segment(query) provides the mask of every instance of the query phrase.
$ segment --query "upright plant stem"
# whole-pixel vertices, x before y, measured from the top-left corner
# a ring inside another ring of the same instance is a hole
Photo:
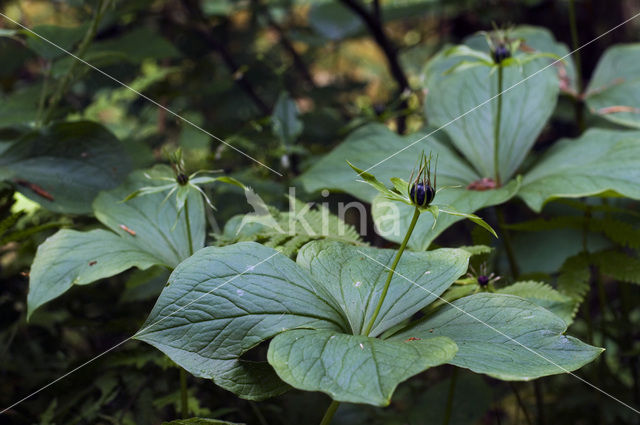
[[[112,0],[99,0],[93,20],[91,22],[90,26],[75,52],[74,55],[82,59],[88,48],[96,35],[99,25],[111,1]],[[49,103],[47,113],[43,120],[45,125],[51,120],[55,110],[55,108],[62,98],[72,81],[75,71],[79,65],[80,61],[74,60],[68,70],[61,80]]]
[[[397,265],[404,251],[420,215],[420,211],[418,207],[415,207],[413,216],[408,230],[397,252],[390,269],[384,287],[373,314],[369,322],[362,335],[369,335],[370,332],[381,309],[384,300],[386,296]]]
[[[533,383],[535,395],[537,411],[538,415],[537,420],[537,425],[545,425],[546,421],[544,411],[544,404],[542,387],[539,379],[532,382]]]
[[[43,84],[38,104],[37,114],[36,119],[36,123],[37,127],[41,127],[43,123],[43,118],[42,116],[44,111],[46,100],[47,95],[49,87],[49,83],[51,76],[51,64],[46,62],[46,71],[44,75]]]
[[[518,403],[519,406],[523,413],[524,414],[527,425],[533,425],[533,424],[530,417],[525,405],[514,383],[513,382],[509,382],[509,383]]]
[[[190,256],[193,255],[193,248],[191,232],[190,221],[189,211],[188,204],[188,200],[189,199],[185,200],[185,208],[184,206],[185,214],[185,218],[187,237],[188,237],[189,251]]]
[[[498,73],[497,106],[497,112],[495,120],[494,137],[494,171],[495,181],[497,186],[501,186],[501,184],[499,154],[500,131],[501,125],[502,101],[503,73],[503,68],[502,64],[498,64]]]
[[[576,73],[576,87],[578,96],[574,100],[576,122],[581,134],[585,128],[584,117],[584,105],[580,96],[583,90],[582,83],[582,74],[580,53],[578,49],[579,43],[575,10],[575,0],[569,0],[569,15],[572,43],[572,49],[574,53]]]
[[[443,425],[448,425],[450,421],[452,410],[454,396],[457,379],[458,372],[458,368],[454,367],[451,377],[447,400],[447,401],[443,423]]]
[[[512,243],[508,229],[506,228],[506,224],[501,205],[496,207],[496,212],[498,223],[509,264],[512,275],[514,280],[518,279],[520,273]]]
[[[188,395],[187,386],[186,371],[181,368],[180,371],[181,404],[181,412],[182,418],[187,418],[188,414]],[[193,255],[193,247],[191,233],[190,221],[188,205],[188,197],[185,201],[184,211],[185,213],[185,222],[189,248],[189,252],[190,256]]]
[[[182,368],[180,368],[180,377],[181,399],[181,417],[184,419],[188,417],[188,399],[187,384],[187,380],[186,371]]]
[[[331,422],[336,411],[340,404],[341,403],[334,400],[333,400],[327,409],[320,424],[321,425],[329,425]]]
[[[404,251],[418,220],[420,215],[420,211],[418,207],[415,207],[413,216],[410,225],[404,238],[398,250],[391,266],[382,292],[377,305],[371,318],[362,335],[369,335],[370,332],[378,316],[385,298],[390,286],[391,281],[398,263]],[[329,425],[340,403],[333,400],[327,409],[320,425]]]

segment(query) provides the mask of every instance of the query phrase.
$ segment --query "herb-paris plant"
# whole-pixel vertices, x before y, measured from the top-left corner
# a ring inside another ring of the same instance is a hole
[[[355,165],[364,169],[371,169],[381,177],[388,178],[401,174],[401,169],[428,145],[428,149],[438,155],[441,166],[439,180],[445,185],[462,186],[442,193],[439,202],[445,202],[463,213],[472,213],[482,208],[505,203],[517,195],[535,212],[539,212],[547,201],[559,198],[617,194],[639,199],[633,183],[640,165],[639,144],[636,133],[623,130],[589,130],[578,139],[564,139],[539,158],[530,151],[553,111],[559,94],[575,96],[575,67],[570,57],[556,62],[546,56],[563,57],[568,54],[567,47],[557,42],[547,30],[525,26],[512,29],[508,34],[509,39],[520,41],[513,46],[519,48],[498,67],[503,71],[502,95],[497,97],[499,76],[484,35],[480,34],[469,37],[461,47],[444,49],[428,62],[424,70],[425,112],[430,127],[411,136],[398,136],[382,125],[370,124],[353,131],[343,143],[311,167],[300,179],[308,191],[330,188],[343,190],[364,201],[372,202],[372,214],[377,226],[394,242],[402,241],[398,235],[385,230],[396,224],[385,220],[390,208],[384,197],[358,183],[341,163],[347,158],[357,159]],[[634,93],[634,83],[628,72],[633,66],[614,71],[610,61],[620,53],[604,55],[586,95],[588,105],[602,99],[595,111],[610,119],[633,126],[629,98],[619,93]],[[417,226],[408,247],[426,250],[435,237],[460,218],[450,217],[440,219],[432,232],[433,221],[425,217]],[[400,204],[400,229],[406,231],[411,221],[413,209]],[[638,50],[629,46],[626,51],[634,55]],[[622,102],[622,108],[616,108],[616,101]],[[535,160],[525,164],[528,155]],[[499,98],[503,104],[498,115]],[[501,186],[495,181],[499,175]]]
[[[38,249],[31,269],[28,302],[28,317],[43,304],[59,296],[75,285],[85,285],[100,279],[112,276],[132,267],[143,269],[156,265],[172,270],[183,260],[205,245],[206,228],[202,189],[196,185],[220,181],[242,186],[238,181],[225,176],[217,177],[187,177],[182,174],[182,163],[180,159],[177,175],[168,166],[158,165],[147,171],[136,171],[118,188],[100,193],[93,202],[93,210],[97,219],[109,229],[97,229],[85,232],[68,229],[61,230],[46,240]],[[175,193],[176,202],[167,202],[169,196]],[[186,177],[186,181],[179,176]],[[166,184],[169,179],[172,183]]]
[[[449,363],[508,380],[522,380],[573,370],[594,359],[602,350],[563,335],[567,325],[554,314],[523,298],[501,294],[478,294],[462,298],[417,322],[411,321],[412,316],[438,299],[467,269],[470,253],[463,249],[441,249],[425,252],[405,251],[408,234],[399,250],[355,246],[337,241],[312,241],[301,248],[295,262],[272,249],[250,242],[243,242],[224,247],[208,247],[198,251],[175,269],[146,322],[135,336],[161,350],[182,367],[197,376],[211,379],[218,385],[244,398],[259,400],[279,394],[291,388],[328,393],[335,401],[327,415],[327,422],[335,410],[335,402],[364,403],[383,406],[388,404],[397,385],[417,373],[440,364]],[[389,190],[373,176],[360,171],[362,177],[385,195],[399,201],[411,203],[417,212],[414,224],[422,209],[431,211],[425,199],[416,206],[418,184],[432,184],[422,178],[428,170],[421,166],[419,177],[411,184],[395,179],[396,190]],[[256,361],[262,342],[269,343],[266,357]],[[487,351],[498,350],[500,354],[489,362],[486,356]]]

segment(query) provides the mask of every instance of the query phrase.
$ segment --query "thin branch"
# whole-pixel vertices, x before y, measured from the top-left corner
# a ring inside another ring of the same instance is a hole
[[[290,41],[286,36],[284,29],[275,21],[268,10],[265,10],[265,14],[269,25],[278,33],[280,41],[284,49],[288,52],[292,59],[294,66],[307,83],[314,87],[315,85],[313,78],[306,65]]]
[[[380,14],[380,10],[378,2],[374,2],[374,12],[370,12],[357,0],[341,0],[343,4],[350,8],[356,14],[362,19],[376,42],[383,52],[387,60],[389,69],[392,76],[398,84],[400,96],[406,91],[410,89],[409,81],[400,64],[396,48],[387,36],[385,32]],[[406,126],[404,116],[398,116],[398,132],[403,133]],[[406,100],[402,100],[399,110],[404,110],[408,107]]]
[[[229,70],[234,77],[235,82],[251,99],[264,115],[271,115],[271,109],[263,99],[258,94],[251,83],[245,78],[244,74],[226,46],[218,41],[209,30],[206,19],[200,7],[199,2],[187,1],[183,3],[189,17],[190,26],[197,31],[204,41],[218,53]]]

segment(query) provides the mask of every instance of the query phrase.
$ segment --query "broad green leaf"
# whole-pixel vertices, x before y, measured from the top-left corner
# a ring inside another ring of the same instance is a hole
[[[540,273],[553,274],[559,270],[566,259],[583,251],[584,249],[583,238],[584,234],[583,227],[574,224],[583,222],[580,217],[566,217],[573,220],[573,226],[569,225],[551,230],[537,230],[512,232],[512,242],[518,267],[521,274],[536,274]],[[611,246],[611,242],[600,234],[588,232],[586,236],[586,247],[589,252],[596,252]]]
[[[119,37],[92,43],[87,52],[89,54],[105,53],[114,54],[116,59],[123,58],[129,62],[140,63],[145,59],[162,59],[179,57],[180,53],[174,46],[150,26],[139,26],[139,27]]]
[[[34,130],[13,143],[0,157],[0,178],[13,181],[24,195],[53,211],[68,213],[87,213],[91,211],[91,202],[99,191],[113,188],[123,181],[130,169],[130,161],[121,142],[102,126],[88,121],[80,122],[58,123],[41,130]]]
[[[441,190],[434,199],[433,205],[439,206],[441,210],[434,228],[434,218],[429,214],[422,214],[407,245],[413,249],[422,251],[426,250],[434,239],[455,222],[462,220],[464,217],[442,213],[447,210],[447,206],[451,206],[460,212],[470,214],[482,208],[503,203],[509,200],[517,193],[519,186],[519,180],[515,179],[502,188],[483,191],[468,190],[463,188]],[[407,231],[413,214],[413,207],[397,202],[389,201],[378,195],[374,200],[372,206],[372,214],[377,231],[380,235],[388,240],[400,243]]]
[[[323,285],[337,302],[347,319],[352,334],[360,334],[366,327],[373,314],[388,275],[390,267],[396,254],[395,250],[353,246],[336,242],[318,241],[307,244],[300,250],[297,260],[298,264],[309,270],[314,278]],[[466,272],[470,255],[467,251],[455,249],[441,249],[427,252],[414,252],[406,251],[401,258],[391,282],[390,287],[379,314],[369,335],[376,336],[413,315],[417,311],[431,303],[449,287],[455,280]]]
[[[102,223],[116,233],[124,237],[131,236],[123,226],[135,232],[132,242],[141,250],[149,253],[161,260],[160,264],[173,268],[190,255],[184,208],[178,215],[177,204],[171,199],[166,199],[167,192],[137,197],[123,202],[126,197],[143,186],[163,185],[167,182],[154,178],[166,176],[172,172],[167,166],[156,166],[150,170],[133,172],[124,184],[113,190],[100,193],[94,202],[93,208],[96,216]],[[205,232],[206,225],[202,198],[196,191],[190,191],[188,199],[192,246],[194,252],[204,246]],[[152,178],[147,178],[145,174]]]
[[[21,126],[27,123],[31,123],[36,121],[38,113],[38,101],[42,88],[42,84],[33,84],[22,88],[18,89],[7,95],[0,93],[0,127]]]
[[[615,123],[630,127],[640,128],[640,105],[638,101],[640,94],[640,42],[635,44],[617,45],[610,48],[602,55],[586,91],[586,103],[592,112]]]
[[[250,361],[242,356],[262,342],[291,329],[302,328],[314,331],[324,330],[344,334],[341,341],[356,329],[362,329],[365,318],[369,318],[383,286],[387,269],[383,266],[391,263],[394,251],[355,247],[337,242],[315,241],[306,245],[300,252],[296,263],[274,250],[252,242],[243,242],[221,248],[209,247],[199,251],[176,268],[147,321],[136,337],[153,345],[195,376],[212,378],[215,383],[245,398],[260,399],[281,393],[289,387],[279,379],[272,368],[265,362]],[[406,253],[396,269],[424,287],[416,293],[416,285],[395,278],[371,334],[375,335],[406,319],[430,302],[466,270],[469,253],[462,250],[445,249],[427,253]],[[322,347],[309,346],[316,356],[322,354]],[[377,404],[379,399],[369,399],[369,403]]]
[[[195,376],[213,379],[216,384],[245,398],[261,399],[281,393],[288,389],[267,363],[243,360],[242,355],[262,342],[288,329],[299,328],[322,329],[340,331],[344,328],[342,316],[331,304],[318,296],[318,290],[323,291],[307,272],[291,260],[274,250],[252,242],[242,242],[228,247],[209,247],[202,249],[183,262],[175,269],[146,322],[135,337],[156,347]]]
[[[547,201],[557,198],[573,198],[597,195],[625,196],[634,199],[640,199],[640,187],[637,183],[640,179],[640,132],[594,129],[590,129],[577,139],[559,141],[550,149],[524,177],[519,195],[534,211],[539,212]]]
[[[171,269],[189,256],[188,240],[184,223],[184,211],[179,216],[174,202],[164,202],[165,194],[159,193],[122,202],[123,197],[138,187],[155,183],[145,177],[141,170],[132,174],[123,185],[111,191],[103,192],[94,201],[94,212],[97,218],[112,230],[95,230],[88,232],[61,230],[42,244],[38,249],[32,267],[29,287],[28,306],[28,315],[43,304],[57,297],[75,285],[89,284],[99,279],[112,276],[134,266],[143,269],[157,264]],[[202,201],[199,195],[193,194],[189,199],[192,240],[194,251],[204,246],[205,225]],[[152,175],[170,170],[165,166],[158,166],[148,172]]]
[[[326,188],[344,191],[364,201],[371,202],[378,192],[367,184],[361,182],[362,178],[353,172],[346,162],[348,160],[363,171],[373,166],[369,173],[376,175],[378,180],[387,185],[393,176],[408,179],[422,152],[431,153],[438,156],[437,176],[438,185],[466,185],[480,177],[465,162],[461,160],[448,148],[431,136],[409,147],[408,146],[428,134],[427,132],[413,134],[409,136],[399,136],[382,124],[369,124],[352,132],[339,146],[320,160],[299,178],[307,191],[311,192]]]
[[[274,108],[273,114],[271,118],[273,133],[278,137],[280,141],[286,145],[293,144],[303,131],[303,124],[299,117],[299,112],[295,101],[290,97],[288,93],[283,92],[279,97]]]
[[[497,290],[496,292],[502,294],[514,295],[528,300],[550,311],[564,320],[567,325],[571,324],[573,320],[573,313],[576,307],[576,301],[566,295],[559,292],[547,284],[542,282],[530,281],[521,281]]]
[[[568,372],[579,368],[595,359],[604,350],[586,344],[575,338],[562,335],[566,330],[566,323],[554,314],[530,301],[510,295],[481,293],[459,299],[443,307],[431,316],[398,334],[393,336],[393,340],[405,340],[410,337],[425,338],[436,336],[447,336],[456,342],[459,349],[451,364],[489,375],[501,380],[529,380],[543,376]]]
[[[28,299],[28,318],[36,308],[66,292],[74,285],[85,285],[106,277],[112,276],[132,267],[146,269],[160,261],[149,253],[140,250],[129,238],[121,237],[109,231],[99,229],[86,232],[80,232],[72,230],[61,230],[48,239],[38,247],[35,259],[30,271],[30,281]]]
[[[431,367],[450,361],[455,355],[457,348],[451,339],[442,337],[408,341],[390,341],[358,335],[348,335],[330,331],[298,330],[291,330],[276,336],[271,343],[268,352],[268,359],[282,380],[299,389],[310,391],[321,391],[330,395],[333,400],[345,402],[374,404],[380,406],[387,406],[396,387],[401,382]]]
[[[494,168],[494,125],[497,113],[497,99],[490,100],[497,94],[498,74],[489,67],[482,66],[457,71],[441,78],[432,79],[426,88],[428,92],[425,108],[427,118],[432,126],[447,126],[443,129],[450,137],[457,148],[475,168],[481,177],[495,177]],[[504,68],[499,154],[499,170],[502,181],[506,182],[516,173],[555,107],[558,93],[558,77],[554,69],[549,68],[533,76],[538,71],[551,62],[546,59],[537,59],[521,66],[509,66]],[[439,69],[436,64],[432,69]]]

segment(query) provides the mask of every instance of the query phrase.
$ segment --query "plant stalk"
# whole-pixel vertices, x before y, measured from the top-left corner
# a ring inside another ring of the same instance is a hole
[[[38,104],[36,119],[36,124],[38,128],[42,126],[43,122],[43,118],[42,117],[44,110],[46,102],[47,93],[49,89],[49,83],[51,76],[51,64],[47,62],[45,65],[46,71],[44,75],[43,84]]]
[[[522,399],[514,383],[513,382],[509,382],[511,388],[515,396],[519,406],[523,413],[524,414],[527,425],[533,425],[533,424],[530,417],[523,400]]]
[[[79,65],[80,61],[76,60],[71,63],[67,72],[62,78],[49,102],[47,113],[42,123],[46,124],[51,121],[53,115],[56,107],[71,84],[75,71]],[[103,16],[112,0],[99,0],[94,17],[89,28],[79,45],[74,55],[81,59],[93,40],[97,32],[98,28]]]
[[[188,195],[185,201],[185,208],[184,206],[185,216],[186,230],[188,239],[189,249],[189,256],[193,255],[193,246],[191,233],[190,220],[188,204]]]
[[[188,399],[187,384],[187,380],[186,371],[182,368],[180,368],[180,377],[181,399],[181,417],[185,420],[188,416]]]
[[[186,371],[181,368],[180,371],[181,404],[181,412],[182,418],[187,418],[188,414],[188,395],[187,386]],[[184,210],[185,214],[185,221],[189,247],[189,252],[190,256],[193,255],[193,247],[191,233],[190,221],[188,205],[188,196],[186,197]]]
[[[503,73],[503,68],[502,64],[498,64],[498,78],[497,101],[497,112],[495,121],[494,136],[494,170],[495,180],[497,187],[501,186],[500,166],[499,157],[500,127],[501,128],[502,101]]]
[[[575,11],[575,0],[569,0],[569,15],[572,43],[572,49],[574,53],[576,73],[576,88],[578,96],[574,99],[574,103],[576,122],[581,134],[585,128],[584,117],[584,105],[581,97],[583,89],[582,84],[582,74],[580,53],[578,49],[579,43],[577,28],[577,23]]]
[[[539,379],[532,382],[533,383],[535,396],[537,413],[538,413],[537,420],[537,425],[545,425],[546,421],[545,418],[543,393],[541,384]]]
[[[447,400],[443,422],[443,425],[447,425],[449,424],[452,412],[453,402],[458,373],[458,368],[454,367],[451,377]]]
[[[506,228],[506,224],[503,212],[501,206],[496,206],[496,213],[498,221],[498,224],[507,256],[511,272],[514,280],[518,279],[520,274],[519,267],[516,260],[515,253],[510,236],[508,229]]]
[[[420,215],[420,211],[418,207],[415,207],[413,216],[408,230],[397,252],[390,269],[382,292],[377,305],[371,318],[367,326],[362,334],[368,336],[378,316],[385,298],[389,289],[392,278],[395,272],[396,267],[404,251]]]
[[[338,408],[340,404],[340,402],[333,400],[329,406],[326,411],[320,424],[321,425],[329,425],[331,422],[335,413]]]

